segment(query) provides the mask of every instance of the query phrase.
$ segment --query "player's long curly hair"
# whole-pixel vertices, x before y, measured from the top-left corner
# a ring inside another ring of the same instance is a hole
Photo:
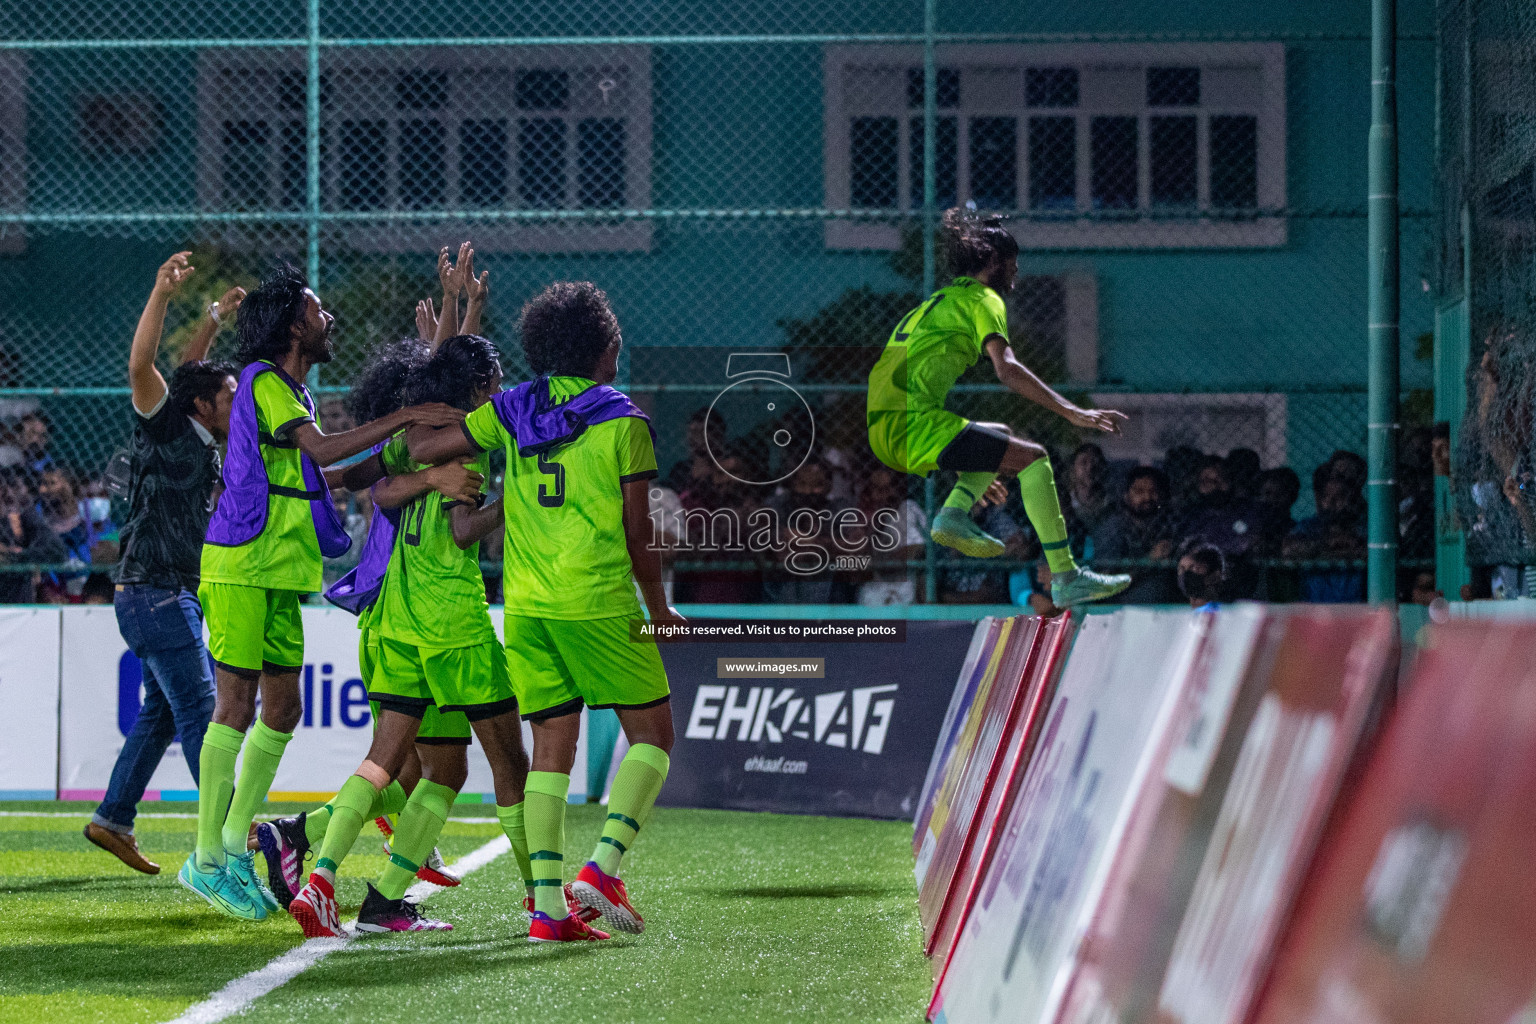
[[[472,412],[476,397],[484,394],[502,378],[502,370],[498,353],[493,343],[481,336],[465,334],[446,339],[428,360],[413,369],[404,389],[404,401],[407,406],[433,402],[446,404]]]
[[[280,361],[292,350],[292,326],[303,316],[306,282],[299,270],[288,263],[279,261],[268,271],[257,288],[241,302],[237,315],[238,344],[236,360],[240,367],[259,360]]]
[[[998,261],[1016,257],[1019,252],[1018,243],[1003,225],[1003,218],[996,216],[983,216],[967,208],[955,207],[944,211],[941,226],[944,254],[950,273],[955,276],[974,276]]]
[[[523,347],[530,369],[539,375],[593,377],[604,352],[620,339],[619,325],[604,292],[590,281],[552,283],[522,307],[519,324]]]
[[[411,374],[426,363],[430,355],[427,345],[415,337],[381,345],[372,353],[353,385],[347,399],[348,409],[359,425],[364,424],[396,411],[405,406],[404,393]]]

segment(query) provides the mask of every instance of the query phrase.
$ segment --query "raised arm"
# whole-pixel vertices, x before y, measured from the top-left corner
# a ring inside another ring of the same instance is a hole
[[[476,455],[479,451],[461,424],[436,429],[425,427],[413,429],[407,433],[407,442],[411,458],[417,462],[432,465],[444,463],[457,458]]]
[[[1016,358],[1006,339],[996,333],[984,339],[983,346],[1001,383],[1011,391],[1063,417],[1077,427],[1111,433],[1118,433],[1122,422],[1127,420],[1126,414],[1113,410],[1082,409],[1056,392]]]
[[[468,264],[468,255],[472,249],[468,241],[461,244],[457,261],[449,265],[446,248],[440,251],[438,267],[439,278],[443,288],[442,306],[435,336],[432,345],[433,350],[445,340],[459,333],[458,300],[464,286],[464,279]]]
[[[222,326],[233,324],[235,315],[246,294],[246,290],[239,286],[233,286],[202,315],[193,337],[182,354],[182,363],[205,360],[214,338]]]
[[[165,313],[170,299],[193,272],[194,268],[188,263],[189,251],[182,251],[173,255],[158,268],[154,285],[138,324],[132,341],[128,364],[128,375],[135,409],[144,415],[153,410],[167,393],[166,382],[156,367],[155,362],[163,332]]]
[[[663,584],[660,553],[652,543],[654,523],[650,516],[649,497],[650,479],[639,479],[622,483],[623,518],[626,546],[631,560],[633,572],[652,621],[685,621],[667,602]]]
[[[503,523],[503,503],[496,499],[477,509],[471,504],[460,504],[453,507],[450,513],[450,521],[455,543],[462,549],[467,549],[500,528]]]
[[[402,429],[415,426],[447,426],[461,423],[465,414],[460,410],[444,404],[430,403],[406,408],[345,432],[324,435],[312,422],[302,423],[292,431],[291,438],[298,447],[322,466],[328,466],[366,450]]]
[[[465,292],[467,297],[465,317],[461,326],[461,333],[477,335],[481,333],[481,322],[484,306],[488,297],[489,287],[488,283],[489,271],[483,271],[476,279],[473,261],[473,249],[468,253],[468,260],[464,283]]]
[[[433,301],[430,297],[418,302],[416,308],[417,335],[419,340],[431,346],[434,341],[438,320]]]

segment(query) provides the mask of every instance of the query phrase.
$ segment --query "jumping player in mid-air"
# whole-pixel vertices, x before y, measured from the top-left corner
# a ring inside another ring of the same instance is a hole
[[[570,888],[576,900],[621,931],[639,933],[644,927],[618,876],[620,861],[645,823],[667,775],[673,735],[668,679],[655,644],[631,639],[631,624],[640,617],[637,581],[653,621],[680,621],[665,599],[658,552],[651,544],[648,486],[657,473],[653,441],[645,414],[612,386],[621,344],[619,326],[603,292],[590,282],[558,282],[525,304],[519,324],[528,365],[539,376],[475,409],[460,427],[408,433],[413,460],[438,464],[500,446],[506,450],[504,580],[506,657],[519,706],[534,735],[533,768],[527,776],[524,820],[531,861],[534,902],[529,941],[586,941],[608,937],[571,912],[563,895],[564,814],[583,707],[614,708],[632,745],[615,776],[602,838]]]
[[[938,468],[956,472],[959,479],[933,522],[932,539],[971,557],[996,557],[1005,545],[978,527],[970,517],[971,508],[989,496],[997,498],[996,479],[1017,475],[1025,510],[1040,541],[1052,573],[1052,601],[1060,608],[1111,597],[1130,586],[1129,575],[1105,575],[1079,568],[1073,559],[1050,463],[1044,447],[1013,435],[1004,424],[972,422],[944,408],[946,399],[961,374],[986,354],[1004,386],[1082,428],[1116,433],[1125,415],[1114,410],[1081,409],[1050,388],[1017,359],[1009,345],[1004,297],[1012,291],[1017,273],[1018,244],[997,219],[984,219],[957,207],[944,213],[944,245],[954,280],[901,319],[870,375],[867,411],[869,439],[874,455],[894,470],[924,476]]]

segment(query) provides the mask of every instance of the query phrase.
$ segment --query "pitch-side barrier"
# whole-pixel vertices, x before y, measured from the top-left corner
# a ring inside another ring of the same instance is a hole
[[[1356,607],[1238,605],[1212,613],[1135,609],[1051,623],[1024,617],[978,623],[915,815],[919,912],[936,982],[928,1016],[935,1022],[1056,1024],[1300,1024],[1304,1022],[1523,1024],[1536,1013],[1536,624],[1466,617],[1428,627],[1399,693],[1398,627],[1392,612]]]

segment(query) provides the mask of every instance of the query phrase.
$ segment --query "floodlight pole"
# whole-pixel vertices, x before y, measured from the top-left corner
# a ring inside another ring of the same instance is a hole
[[[923,265],[922,296],[926,299],[936,288],[935,228],[936,224],[936,122],[937,114],[935,45],[937,0],[924,0],[923,71],[923,199],[922,222]],[[937,546],[930,536],[925,540],[924,559],[925,603],[937,603]],[[925,514],[931,529],[936,513],[936,482],[931,472],[925,480],[924,498]]]
[[[1395,64],[1396,0],[1372,0],[1372,119],[1369,138],[1368,175],[1368,341],[1369,351],[1368,414],[1368,536],[1367,599],[1372,603],[1395,603],[1398,548],[1398,503],[1395,477],[1399,408],[1399,279],[1398,154]]]
[[[319,294],[320,286],[320,210],[321,206],[320,139],[321,135],[320,108],[321,87],[320,68],[320,0],[308,0],[308,29],[306,85],[306,217],[307,246],[306,277],[309,287]],[[311,366],[306,382],[312,388],[319,385],[319,366]]]

